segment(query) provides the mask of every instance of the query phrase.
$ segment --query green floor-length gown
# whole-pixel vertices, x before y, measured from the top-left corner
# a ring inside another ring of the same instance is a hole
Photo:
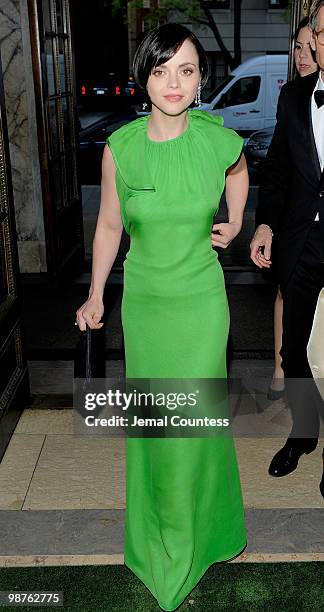
[[[188,126],[180,136],[166,141],[152,141],[147,134],[148,115],[141,117],[114,132],[107,140],[116,165],[116,183],[124,226],[131,238],[131,245],[124,263],[124,284],[122,315],[126,360],[126,377],[132,378],[226,378],[226,348],[229,325],[229,315],[223,272],[211,243],[212,222],[224,188],[226,169],[236,162],[241,153],[243,141],[234,131],[223,127],[223,118],[195,109],[188,111]],[[151,592],[163,610],[171,611],[178,607],[195,586],[212,563],[232,559],[247,546],[241,487],[233,438],[223,436],[204,438],[126,438],[126,507],[124,561]]]

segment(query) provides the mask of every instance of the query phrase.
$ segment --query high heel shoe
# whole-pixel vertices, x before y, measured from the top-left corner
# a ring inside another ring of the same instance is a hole
[[[323,497],[324,499],[324,448],[322,453],[323,465],[323,469],[322,478],[319,486],[321,494]]]
[[[284,376],[276,376],[274,372],[272,378],[272,379],[270,384],[268,388],[267,396],[268,400],[273,401],[279,400],[280,399],[284,396],[285,392]]]
[[[269,386],[267,394],[267,399],[271,401],[276,401],[280,399],[284,396],[285,392],[285,388],[281,389],[283,390],[278,390],[274,389],[270,386]]]

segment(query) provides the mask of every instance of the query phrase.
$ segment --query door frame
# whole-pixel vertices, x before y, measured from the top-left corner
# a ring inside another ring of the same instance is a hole
[[[1,382],[0,401],[0,461],[3,456],[25,405],[30,399],[29,377],[24,347],[24,341],[21,321],[20,284],[16,228],[15,224],[14,203],[11,173],[8,132],[5,105],[1,57],[1,48],[0,51],[0,267],[2,300],[0,297],[0,368],[4,377]]]
[[[39,153],[43,202],[44,225],[46,248],[47,272],[49,280],[56,282],[66,276],[70,277],[75,271],[79,271],[85,260],[83,224],[82,196],[77,164],[78,148],[77,113],[75,74],[75,69],[73,57],[73,34],[70,19],[67,20],[68,34],[64,35],[68,45],[71,62],[70,68],[71,74],[71,86],[73,102],[72,133],[75,144],[75,159],[77,194],[73,206],[77,241],[65,258],[60,258],[58,245],[60,231],[65,223],[58,221],[56,206],[51,191],[50,132],[48,119],[46,115],[45,104],[46,79],[45,64],[42,60],[42,46],[44,42],[41,35],[39,20],[39,13],[42,9],[42,3],[38,0],[27,0],[28,7],[31,47],[36,110]],[[69,0],[63,0],[64,6],[69,10]],[[57,67],[54,67],[55,77],[58,81]],[[60,126],[60,138],[62,138],[62,126]],[[68,212],[63,210],[63,215]]]

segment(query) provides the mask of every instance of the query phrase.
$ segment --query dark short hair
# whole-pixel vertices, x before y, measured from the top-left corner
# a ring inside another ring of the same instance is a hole
[[[292,36],[292,40],[295,41],[298,37],[301,30],[302,29],[305,27],[309,26],[309,19],[308,17],[304,17],[300,22],[297,27],[295,31]]]
[[[196,48],[199,59],[199,68],[201,75],[201,86],[204,87],[208,78],[208,61],[207,56],[199,40],[188,28],[177,23],[171,23],[161,24],[148,33],[141,42],[135,53],[133,64],[133,72],[135,80],[142,89],[146,90],[147,82],[153,68],[165,63],[174,56],[186,39],[190,40]]]

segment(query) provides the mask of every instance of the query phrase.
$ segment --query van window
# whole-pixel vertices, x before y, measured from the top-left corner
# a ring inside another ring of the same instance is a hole
[[[203,98],[203,102],[206,103],[212,103],[212,102],[218,95],[228,84],[230,81],[234,79],[234,75],[228,75],[212,92]]]
[[[250,77],[244,77],[236,81],[230,89],[222,95],[220,99],[213,108],[216,109],[251,103],[257,100],[260,90],[261,76],[252,76]]]

